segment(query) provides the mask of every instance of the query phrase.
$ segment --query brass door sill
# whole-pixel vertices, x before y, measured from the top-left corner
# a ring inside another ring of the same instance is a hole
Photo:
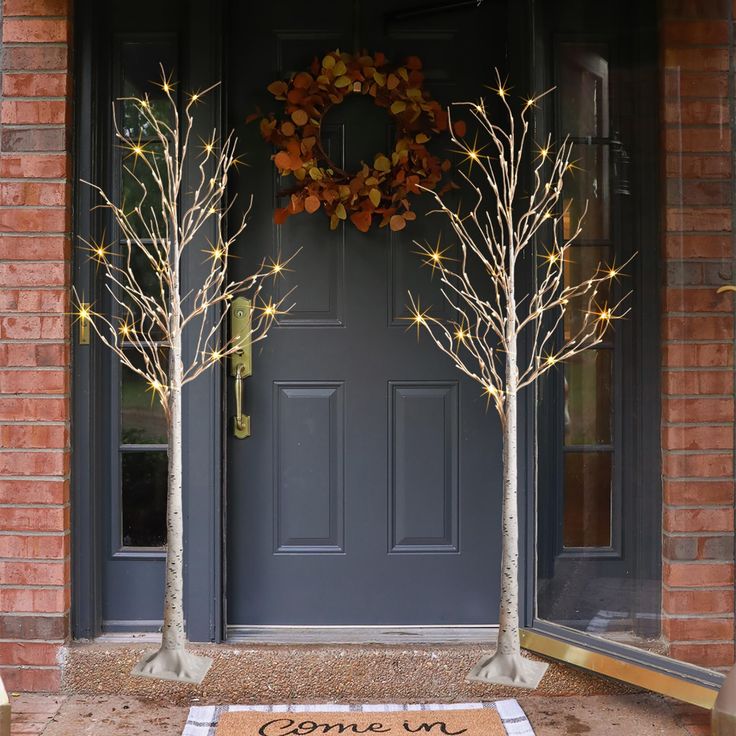
[[[521,644],[524,649],[587,670],[596,674],[611,678],[700,707],[711,710],[718,693],[717,689],[689,681],[672,674],[655,670],[640,664],[624,661],[609,654],[588,649],[536,631],[521,630]]]

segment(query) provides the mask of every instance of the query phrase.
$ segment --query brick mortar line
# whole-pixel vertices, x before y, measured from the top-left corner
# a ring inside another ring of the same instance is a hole
[[[705,421],[697,422],[677,422],[663,421],[662,426],[669,428],[688,428],[692,427],[713,428],[731,427],[733,422],[709,422]],[[711,398],[708,394],[703,396],[685,397],[688,399]],[[674,395],[677,399],[684,398],[678,395]],[[667,394],[667,396],[673,396],[673,395]]]
[[[34,372],[57,372],[61,371],[65,372],[67,368],[63,366],[32,366]],[[0,365],[0,373],[5,372],[17,372],[28,371],[29,366],[4,366]]]
[[[68,48],[70,44],[66,41],[1,41],[4,48],[27,48],[31,47],[40,48]],[[57,19],[64,20],[68,20],[67,16],[62,16]],[[17,18],[20,16],[12,16]]]
[[[70,126],[65,124],[55,124],[47,123],[41,124],[19,123],[7,123],[2,125],[4,130],[27,130],[32,131],[41,128],[44,130],[59,129],[57,130],[67,131]],[[65,152],[65,149],[57,152],[61,153]],[[8,75],[4,71],[2,75]],[[711,180],[702,180],[706,182]]]
[[[0,502],[0,509],[5,508],[17,508],[21,509],[25,508],[32,509],[30,508],[53,509],[65,509],[70,508],[70,501],[60,503],[43,503],[37,502],[33,503],[11,502]]]
[[[734,640],[712,639],[713,640],[705,639],[700,640],[668,640],[668,645],[694,645],[698,646],[709,645],[728,645],[732,647],[734,646]]]
[[[666,454],[674,456],[688,456],[703,455],[712,456],[733,454],[732,452],[732,448],[714,449],[701,449],[693,450],[673,449],[663,448],[663,450]]]
[[[697,123],[669,122],[665,121],[663,124],[664,129],[673,131],[682,130],[705,130],[720,131],[724,127],[722,123]],[[665,149],[665,153],[673,153],[678,154],[699,153],[698,151],[682,150],[684,151],[674,150],[669,150]],[[718,153],[718,151],[708,151],[711,153]],[[728,151],[723,151],[724,154],[728,154]]]
[[[671,504],[663,501],[663,508],[668,509],[693,510],[703,510],[703,505],[689,504]],[[719,509],[729,509],[733,508],[733,503],[723,503],[719,504],[707,504],[706,507],[708,510]]]
[[[733,317],[733,312],[729,310],[693,311],[676,310],[663,312],[663,319],[669,319],[710,318],[710,317],[723,319],[725,317]],[[45,207],[33,207],[33,209],[64,209],[57,206],[47,206]],[[23,209],[23,207],[0,207],[0,211],[4,209]]]
[[[71,557],[69,555],[63,558],[57,558],[49,559],[10,557],[0,557],[0,563],[8,562],[13,563],[29,563],[36,564],[40,562],[46,564],[54,564],[59,565],[71,561]]]
[[[667,562],[692,566],[719,565],[726,565],[730,564],[730,561],[708,560],[704,560],[700,559],[696,560],[673,560],[670,558],[664,558]]]
[[[709,95],[692,95],[682,96],[684,95],[677,96],[662,94],[662,100],[666,103],[672,103],[674,104],[681,103],[683,100],[687,102],[720,102],[724,104],[724,106],[728,104],[728,97]]]
[[[685,532],[676,532],[663,529],[662,533],[665,536],[673,538],[685,538],[689,539],[696,538],[696,539],[703,538],[712,538],[728,536],[729,537],[733,535],[733,532],[725,532],[723,531],[719,532],[707,531]],[[726,561],[733,561],[733,558],[730,558]]]
[[[0,529],[0,536],[16,536],[20,535],[24,536],[33,537],[49,536],[60,537],[67,536],[70,532],[70,530],[41,532],[31,531],[20,532],[19,530],[10,530]],[[43,558],[46,559],[61,559],[59,558]]]
[[[662,478],[665,480],[670,480],[686,482],[701,482],[705,481],[710,482],[718,482],[729,481],[733,482],[733,478],[731,475],[707,477],[699,476],[671,476],[663,474]]]
[[[72,75],[72,70],[67,67],[40,67],[32,70],[34,72],[42,75],[45,74],[55,73]],[[58,44],[45,43],[33,44],[13,44],[12,47],[16,48],[21,47],[27,48],[32,46],[44,48],[49,47],[59,47]],[[30,70],[13,67],[1,70],[2,74],[15,74],[28,73]],[[12,46],[4,42],[3,46],[7,48]]]
[[[49,205],[32,204],[28,205],[0,205],[0,211],[18,210],[22,211],[31,209],[35,210],[39,209],[44,210],[59,210],[64,211],[67,209],[65,205]],[[17,231],[11,231],[10,235],[17,235]],[[1,235],[6,233],[0,233]]]
[[[4,643],[17,644],[34,644],[57,645],[63,646],[67,640],[64,639],[48,639],[26,638],[4,639],[0,638],[0,644]]]
[[[71,233],[68,231],[17,231],[0,231],[0,236],[17,237],[35,237],[50,236],[71,238]],[[46,263],[53,262],[55,261],[45,261],[36,259],[34,260],[25,261],[28,263]],[[17,262],[17,259],[1,259],[0,263],[9,262],[13,263]],[[65,263],[67,261],[58,260],[56,262]],[[12,209],[22,209],[22,207],[17,207],[17,206]]]
[[[703,393],[701,394],[667,394],[667,396],[672,396],[672,401],[682,400],[717,399],[733,399],[734,395],[730,393],[722,393],[718,394],[714,393]],[[719,424],[715,421],[711,423],[706,420],[702,420],[694,423],[703,423],[711,425]]]
[[[708,592],[713,592],[728,591],[733,592],[734,588],[733,584],[729,584],[718,586],[698,586],[696,589],[691,586],[672,586],[663,582],[663,589],[667,591],[678,592],[682,591],[687,592],[697,591]],[[58,588],[62,586],[54,586]]]
[[[12,18],[18,20],[65,20],[63,21],[70,20],[70,15],[23,15],[15,14],[9,15],[5,14],[3,18]]]
[[[663,365],[661,367],[664,372],[677,373],[713,373],[717,372],[726,373],[726,372],[731,373],[732,367],[728,366],[698,366],[694,367],[690,366],[669,366]]]
[[[18,615],[38,617],[51,618],[57,618],[64,615],[63,611],[60,613],[50,612],[34,612],[18,614],[14,612],[3,612],[3,616],[11,616]]]
[[[21,177],[0,177],[0,184],[7,183],[45,183],[62,184],[71,186],[73,184],[70,180],[63,178],[50,178],[28,177],[27,178]],[[51,152],[39,152],[44,155],[60,153],[53,151]]]
[[[678,159],[682,159],[686,157],[708,158],[715,157],[728,157],[729,150],[717,151],[688,151],[664,150],[665,156],[672,156]],[[679,181],[683,179],[690,180],[686,177],[681,177],[670,175],[666,175],[664,181]],[[714,181],[729,181],[731,177],[720,176],[710,178]],[[670,125],[669,129],[674,130],[678,130],[681,126],[674,125]],[[712,126],[697,126],[700,127],[718,129],[719,126],[714,125]]]
[[[663,476],[672,482],[678,482],[680,481],[689,483],[693,482],[706,483],[724,483],[724,478],[705,478],[701,477],[691,478],[688,480],[684,480],[679,476],[672,478],[668,476]],[[729,480],[728,476],[725,481]]]
[[[0,427],[5,426],[40,426],[67,427],[70,423],[66,420],[40,420],[36,421],[32,420],[8,420],[0,419]]]
[[[61,665],[22,665],[0,664],[0,669],[13,671],[14,670],[22,671],[33,670],[56,671],[61,670]]]
[[[676,204],[672,203],[666,204],[664,208],[666,212],[672,212],[692,210],[699,211],[708,209],[713,210],[726,210],[730,211],[730,203],[713,203],[684,202]],[[699,183],[703,181],[702,179],[697,179]]]
[[[11,590],[20,590],[43,591],[53,591],[55,592],[62,591],[71,585],[69,582],[58,585],[48,585],[50,584],[42,585],[23,584],[13,585],[15,584],[0,583],[0,590],[8,591]]]
[[[667,339],[662,341],[662,344],[667,345],[680,346],[703,345],[725,345],[732,346],[732,341],[727,339],[719,340],[671,340]]]
[[[72,584],[68,581],[60,585],[26,585],[0,584],[0,588],[6,590],[47,590],[58,591],[70,586]]]
[[[675,614],[663,612],[662,619],[676,619],[674,620],[684,619],[697,621],[703,619],[727,619],[729,620],[734,619],[734,612],[729,613],[693,614]]]
[[[46,101],[63,102],[71,104],[71,99],[66,96],[55,96],[45,95],[41,96],[15,95],[2,95],[2,102],[12,102],[16,101],[29,102],[44,102]],[[47,125],[60,125],[57,123],[50,123]],[[46,125],[46,123],[39,123],[39,125]]]
[[[26,399],[41,398],[56,399],[60,398],[65,399],[71,399],[70,393],[55,393],[51,392],[41,393],[4,393],[0,392],[0,397],[7,398],[19,398]],[[1,447],[0,451],[2,451]]]
[[[0,509],[60,509],[62,510],[70,508],[71,504],[68,500],[63,503],[18,503],[12,501],[8,502],[0,502]]]

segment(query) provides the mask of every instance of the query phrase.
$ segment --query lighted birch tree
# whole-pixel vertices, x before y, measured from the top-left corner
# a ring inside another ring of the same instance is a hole
[[[262,263],[257,271],[243,279],[230,279],[228,268],[234,246],[245,228],[249,208],[228,231],[227,221],[235,202],[225,200],[227,181],[237,164],[236,139],[232,133],[220,142],[216,131],[199,145],[194,139],[194,107],[210,89],[187,96],[180,114],[172,83],[162,70],[162,98],[124,98],[123,102],[134,105],[139,134],[134,137],[133,127],[120,124],[113,109],[115,135],[125,154],[124,169],[136,192],[135,201],[118,204],[99,186],[90,184],[99,194],[100,206],[110,211],[120,233],[120,246],[84,241],[103,275],[113,305],[112,314],[104,315],[75,294],[77,320],[90,326],[102,343],[112,350],[122,365],[144,380],[165,414],[168,433],[168,467],[165,581],[162,639],[160,650],[143,656],[134,669],[133,674],[200,683],[212,660],[187,652],[183,605],[182,410],[182,388],[241,348],[241,342],[222,335],[231,304],[238,295],[252,299],[251,342],[265,338],[276,315],[282,313],[281,303],[260,296],[265,278],[278,275],[286,266],[278,259]],[[199,247],[208,266],[192,289],[182,294],[182,272],[186,252]],[[186,351],[191,335],[196,348]],[[141,128],[149,142],[142,142]]]
[[[550,137],[542,144],[532,144],[530,132],[531,113],[541,96],[523,101],[519,112],[512,109],[507,88],[498,76],[495,93],[500,100],[504,123],[492,122],[484,100],[454,104],[471,114],[479,134],[472,145],[454,134],[453,139],[469,168],[462,175],[471,193],[472,203],[468,209],[454,210],[441,195],[433,192],[441,213],[447,218],[458,244],[457,258],[448,256],[449,249],[416,242],[425,264],[440,274],[443,295],[454,317],[449,320],[437,318],[410,293],[410,323],[428,332],[439,349],[448,355],[459,370],[477,382],[500,418],[503,442],[502,549],[498,646],[494,654],[482,658],[469,673],[470,680],[536,688],[548,665],[521,656],[518,611],[518,573],[517,402],[520,391],[571,357],[601,343],[613,320],[624,317],[623,300],[612,302],[611,284],[621,274],[621,266],[601,263],[582,283],[572,283],[569,267],[571,245],[581,232],[582,217],[573,222],[572,209],[562,196],[565,177],[575,175],[571,141],[566,139],[554,148]],[[523,257],[540,259],[533,288],[520,294],[518,280]],[[529,352],[518,352],[522,339]],[[575,311],[574,324],[564,318]],[[530,184],[524,188],[524,175],[530,176]],[[571,333],[570,324],[578,325]]]

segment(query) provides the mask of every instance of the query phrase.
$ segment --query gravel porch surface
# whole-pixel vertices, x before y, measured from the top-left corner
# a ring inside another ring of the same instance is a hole
[[[595,736],[621,736],[630,734],[696,736],[706,736],[709,732],[709,714],[705,711],[676,703],[652,694],[632,695],[571,696],[559,697],[518,697],[519,701],[529,717],[538,736],[569,736],[580,734]],[[11,697],[13,712],[13,736],[139,736],[180,736],[188,710],[186,706],[122,696],[102,696],[21,694]]]

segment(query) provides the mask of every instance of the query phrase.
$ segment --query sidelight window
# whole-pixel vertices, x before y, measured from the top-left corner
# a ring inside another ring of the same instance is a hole
[[[166,542],[167,435],[165,418],[158,399],[140,376],[128,368],[115,364],[112,368],[119,402],[118,423],[118,461],[119,477],[116,485],[119,502],[119,527],[113,538],[113,547],[125,550],[163,548]],[[158,40],[124,40],[119,47],[119,75],[115,97],[123,98],[116,103],[115,113],[125,134],[140,143],[147,156],[156,155],[157,142],[134,102],[125,98],[148,96],[154,110],[162,104],[163,94],[156,83],[161,77],[160,62],[169,71],[173,69],[174,47]],[[120,148],[118,141],[112,140],[115,184],[122,206],[131,208],[140,203],[145,190],[142,209],[148,213],[160,211],[158,188],[151,180],[149,169]],[[150,272],[150,265],[142,252],[133,252],[132,267],[138,281],[144,288],[158,289],[158,282]],[[118,247],[123,251],[124,241],[118,232]],[[137,356],[131,346],[131,356],[135,364]],[[146,232],[141,223],[139,233]]]

